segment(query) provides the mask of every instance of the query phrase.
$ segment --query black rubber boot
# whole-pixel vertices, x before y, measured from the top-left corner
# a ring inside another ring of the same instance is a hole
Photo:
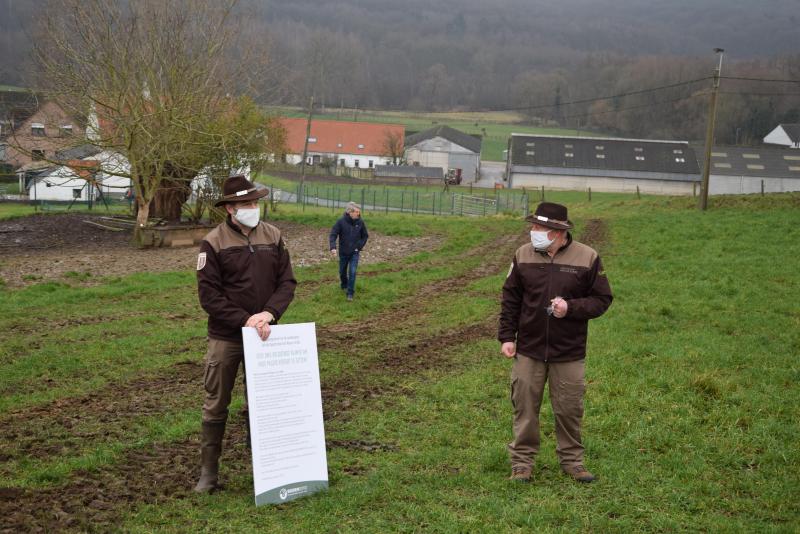
[[[202,422],[202,429],[201,458],[201,475],[194,491],[200,493],[209,493],[220,487],[218,481],[219,460],[222,448],[222,441],[225,430],[225,423],[212,423]]]

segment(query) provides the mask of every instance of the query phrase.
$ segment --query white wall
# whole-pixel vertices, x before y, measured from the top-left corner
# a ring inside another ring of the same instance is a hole
[[[796,148],[800,147],[800,143],[793,143],[791,139],[782,127],[779,125],[763,138],[763,143],[768,144],[780,145],[790,147]]]
[[[743,176],[720,176],[712,174],[709,178],[709,194],[713,195],[728,194],[745,194],[760,193],[763,180],[765,193],[800,191],[800,177],[796,178],[766,178]]]
[[[351,154],[333,154],[314,152],[309,151],[307,155],[310,162],[314,156],[319,156],[324,159],[326,158],[335,159],[337,165],[341,165],[341,161],[343,158],[345,167],[366,169],[370,167],[369,162],[372,161],[372,168],[379,165],[390,165],[394,162],[391,157],[379,155]],[[289,164],[299,164],[302,159],[302,155],[296,154],[287,154],[286,159]]]
[[[562,175],[534,174],[527,174],[515,172],[510,178],[510,187],[521,188],[539,189],[543,186],[547,189],[580,190],[586,191],[590,186],[594,192],[636,192],[637,185],[642,194],[693,195],[693,182],[645,179],[602,177],[589,177]],[[694,192],[699,194],[700,186],[697,181]]]
[[[450,168],[462,168],[462,179],[466,181],[474,181],[477,177],[479,166],[479,155],[442,137],[435,137],[423,141],[406,149],[405,158],[409,165],[417,164],[421,166],[442,168],[445,175]]]

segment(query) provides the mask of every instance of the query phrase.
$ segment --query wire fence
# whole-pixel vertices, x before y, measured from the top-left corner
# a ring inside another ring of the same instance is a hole
[[[401,213],[458,216],[485,216],[501,214],[521,214],[526,217],[529,212],[527,192],[496,190],[487,190],[481,193],[474,192],[470,195],[460,191],[436,191],[368,186],[364,187],[344,186],[332,184],[298,184],[294,191],[285,191],[271,187],[273,199],[279,202],[296,203],[304,206],[314,206],[328,208],[335,211],[345,208],[348,202],[360,203],[363,212],[397,212]]]

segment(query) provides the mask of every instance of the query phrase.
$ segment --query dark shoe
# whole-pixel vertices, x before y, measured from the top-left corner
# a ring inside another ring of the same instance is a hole
[[[225,428],[225,423],[209,423],[203,422],[202,427],[201,460],[201,475],[193,491],[200,493],[210,493],[219,488],[218,478],[219,462]]]
[[[347,295],[347,301],[353,301],[353,295]]]
[[[529,483],[531,479],[531,474],[532,470],[530,466],[512,466],[512,473],[509,479],[516,482],[525,483]]]
[[[596,477],[583,466],[579,464],[568,468],[564,468],[564,472],[571,477],[576,481],[584,483],[590,483],[596,480]]]

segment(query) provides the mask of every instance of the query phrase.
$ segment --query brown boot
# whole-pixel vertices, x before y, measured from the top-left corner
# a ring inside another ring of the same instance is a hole
[[[527,483],[531,481],[532,468],[529,466],[523,466],[519,465],[512,467],[512,473],[509,479],[516,482]]]
[[[202,422],[202,429],[201,458],[201,475],[194,491],[200,493],[208,493],[212,492],[219,487],[218,482],[218,477],[219,459],[221,454],[222,444],[225,428],[225,423],[212,423]]]
[[[587,483],[593,482],[596,478],[593,474],[586,469],[583,465],[579,464],[571,467],[563,468],[564,472],[578,482]]]

